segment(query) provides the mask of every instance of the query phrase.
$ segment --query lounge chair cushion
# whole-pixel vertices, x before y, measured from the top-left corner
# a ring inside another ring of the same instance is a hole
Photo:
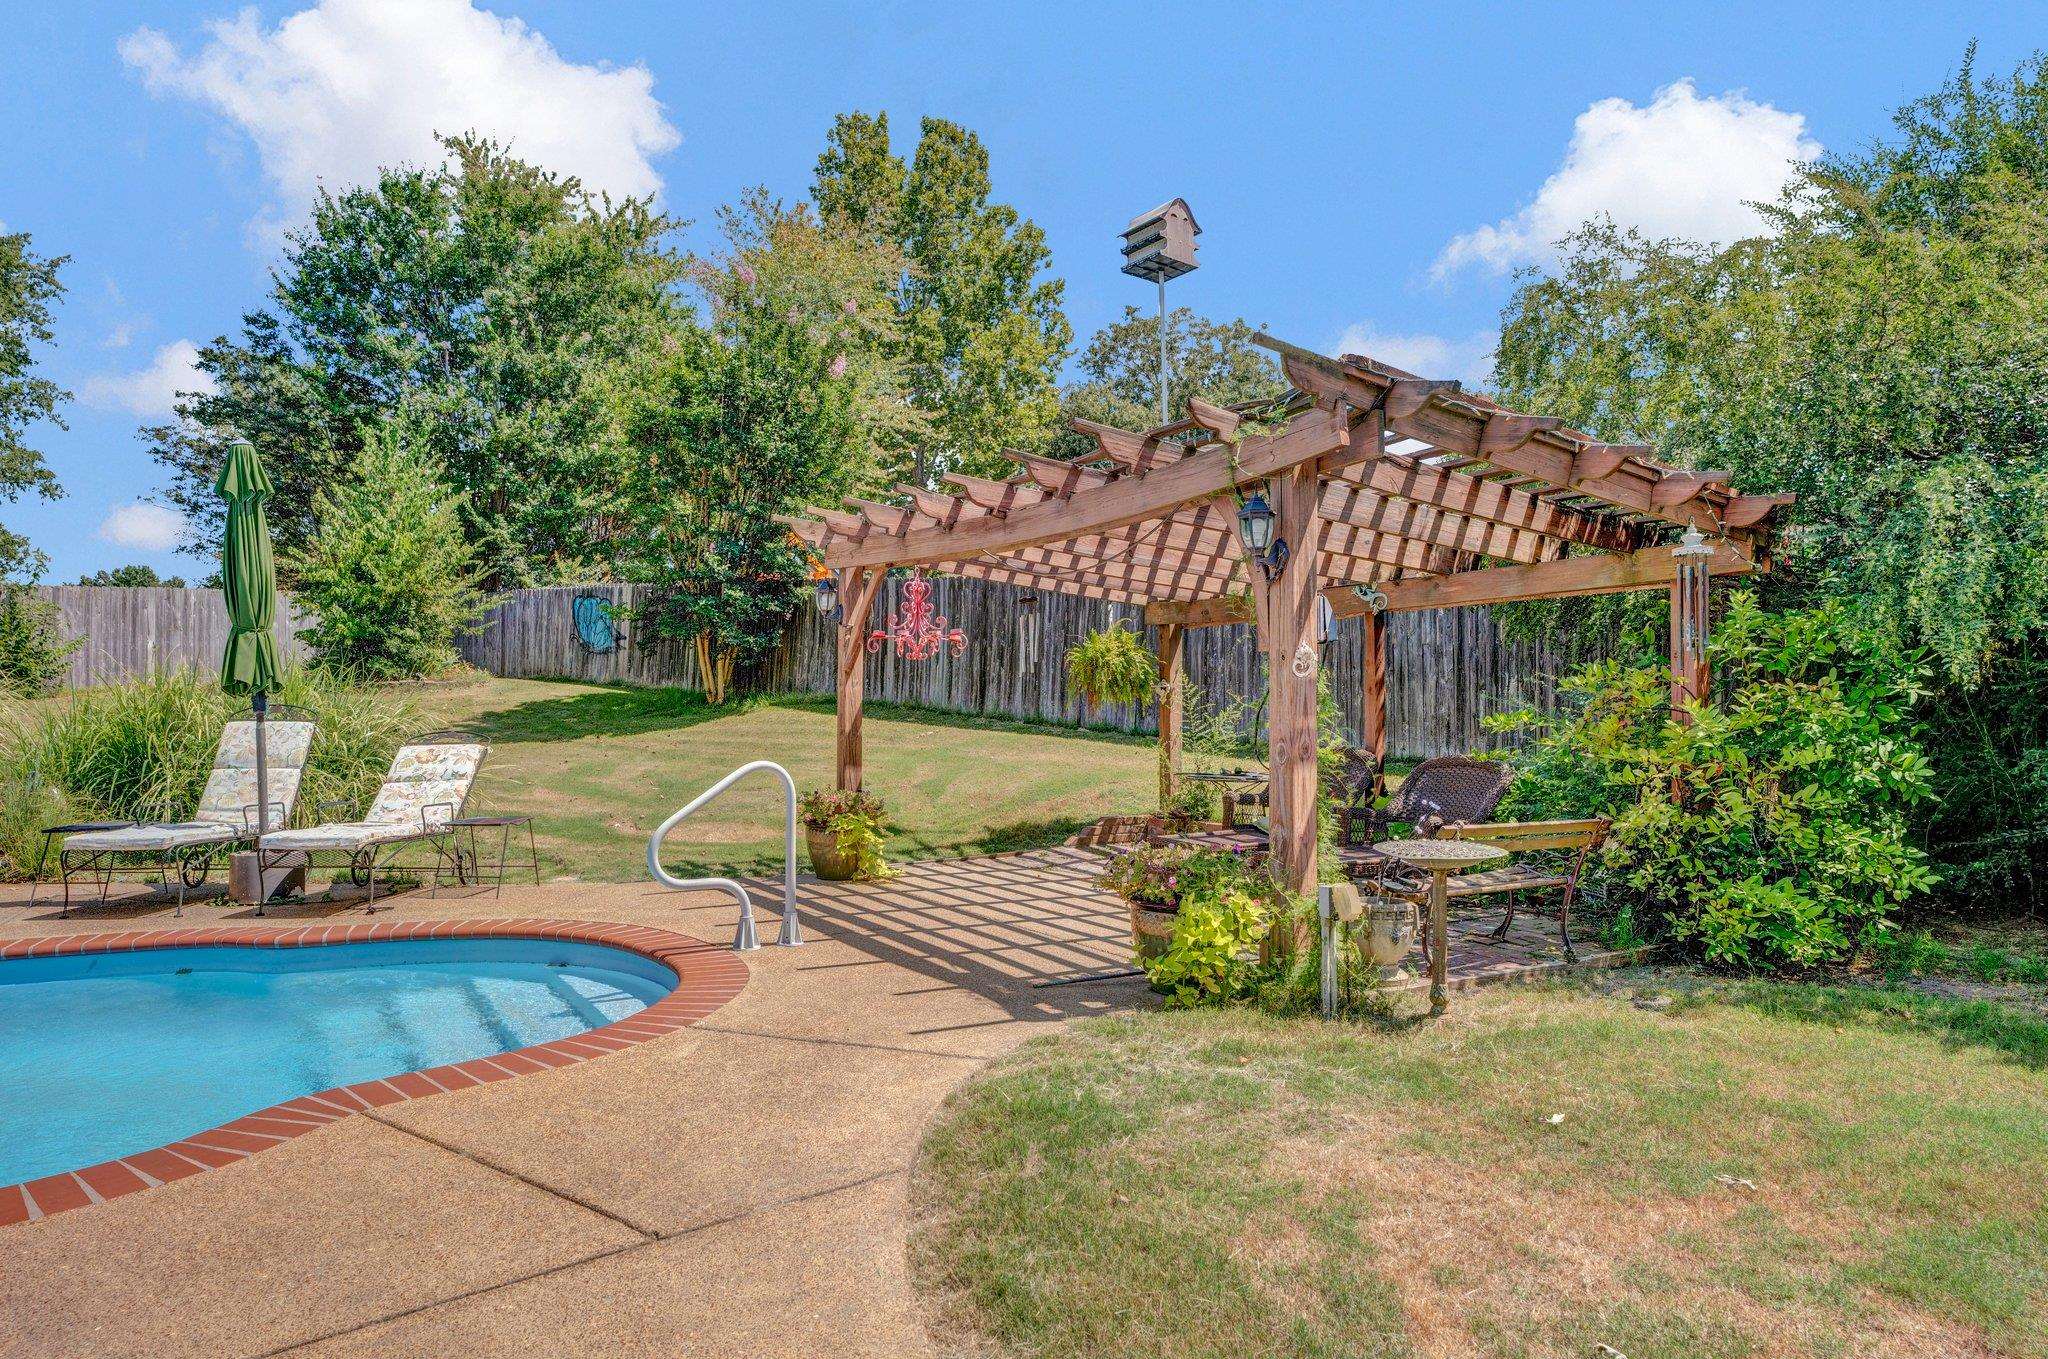
[[[176,823],[146,824],[71,835],[63,839],[64,852],[161,852],[205,844],[226,843],[242,837],[238,812],[232,824],[203,821]]]
[[[423,830],[419,823],[385,822],[357,822],[353,823],[329,823],[318,826],[274,832],[262,838],[261,844],[264,851],[340,851],[352,853],[379,843],[410,838]]]

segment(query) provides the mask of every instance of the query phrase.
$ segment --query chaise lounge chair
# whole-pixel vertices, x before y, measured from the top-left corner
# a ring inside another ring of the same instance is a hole
[[[215,859],[223,853],[254,842],[264,821],[281,826],[292,818],[315,724],[299,710],[273,707],[264,726],[269,817],[259,817],[254,719],[237,718],[224,726],[212,769],[191,821],[89,822],[46,828],[37,878],[54,842],[59,842],[57,860],[64,893],[63,915],[72,908],[71,883],[74,874],[90,872],[99,885],[102,902],[115,876],[159,877],[167,882],[174,867],[178,877],[177,914],[181,915],[186,892],[203,884]],[[143,856],[141,864],[122,864],[122,857]]]
[[[376,870],[407,867],[387,856],[407,844],[430,840],[436,847],[436,876],[447,852],[441,847],[450,823],[460,817],[489,746],[463,731],[437,731],[423,735],[399,750],[367,814],[360,821],[332,822],[264,835],[258,849],[266,866],[293,853],[345,855],[352,883],[370,888],[369,909],[374,911]],[[341,804],[322,804],[323,815]]]

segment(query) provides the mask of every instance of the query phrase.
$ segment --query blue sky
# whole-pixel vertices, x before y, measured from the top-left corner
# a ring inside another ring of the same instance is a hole
[[[1656,230],[1723,238],[1749,221],[1739,200],[1768,194],[1788,159],[1883,136],[1889,109],[1936,86],[1976,38],[1982,72],[2004,73],[2043,41],[2048,4],[1302,5],[785,3],[705,6],[673,0],[311,0],[255,5],[0,3],[0,224],[71,260],[46,371],[76,393],[65,429],[36,432],[67,497],[0,507],[0,518],[51,555],[53,581],[129,561],[203,574],[166,543],[177,524],[149,501],[160,480],[135,431],[161,418],[192,351],[262,301],[281,228],[295,222],[317,177],[333,185],[418,151],[431,131],[473,126],[510,138],[530,157],[628,191],[650,189],[704,241],[714,208],[754,183],[800,197],[834,112],[885,109],[907,154],[920,116],[947,116],[975,129],[990,147],[997,193],[1046,228],[1080,338],[1151,294],[1117,272],[1116,233],[1130,215],[1178,193],[1202,223],[1202,270],[1172,286],[1172,300],[1327,351],[1348,345],[1438,376],[1468,376],[1480,368],[1514,265],[1540,263],[1556,231],[1595,210]]]

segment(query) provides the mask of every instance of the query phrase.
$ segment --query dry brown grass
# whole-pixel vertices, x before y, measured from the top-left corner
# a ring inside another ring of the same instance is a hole
[[[1347,1029],[1234,1014],[1152,1016],[1096,1027],[1021,1054],[957,1098],[929,1141],[919,1179],[918,1268],[953,1326],[1031,1355],[1196,1354],[1582,1357],[1604,1343],[1632,1359],[1755,1356],[1759,1359],[2048,1356],[2048,1081],[1993,1054],[1869,1026],[1820,1027],[1708,1001],[1650,1014],[1619,998],[1555,990],[1471,997],[1443,1021],[1404,1030]]]

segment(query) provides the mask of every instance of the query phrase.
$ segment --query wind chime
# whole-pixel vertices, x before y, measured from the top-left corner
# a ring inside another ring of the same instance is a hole
[[[888,615],[886,627],[872,632],[865,645],[869,654],[878,653],[886,642],[893,642],[897,657],[909,661],[922,661],[932,658],[949,646],[954,657],[963,654],[967,645],[965,633],[951,627],[947,618],[937,613],[931,599],[931,584],[918,572],[914,572],[903,584],[903,608],[900,614],[892,609]]]

